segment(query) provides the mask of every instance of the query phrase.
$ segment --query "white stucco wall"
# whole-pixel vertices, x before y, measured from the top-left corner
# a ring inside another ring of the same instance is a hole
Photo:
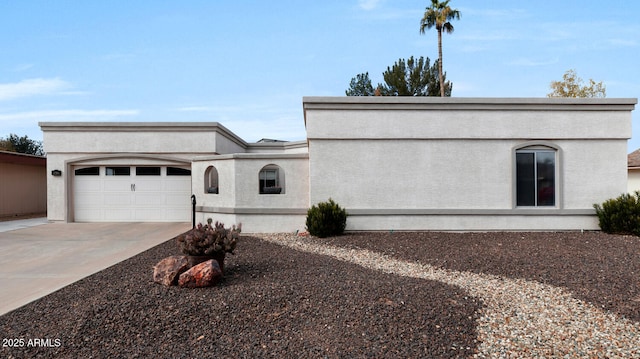
[[[201,191],[197,196],[197,207],[199,219],[203,221],[210,218],[230,224],[242,222],[244,226],[243,230],[248,233],[303,230],[309,203],[309,168],[307,153],[254,153],[248,154],[224,155],[198,158],[192,163],[193,187]],[[282,194],[259,194],[259,171],[267,165],[277,165],[284,174],[284,188]],[[219,179],[219,194],[204,194],[204,172],[210,166],[217,168]]]
[[[623,139],[631,132],[630,111],[616,111],[600,110],[600,107],[587,110],[561,108],[554,111],[552,106],[546,106],[541,103],[538,108],[516,104],[511,107],[503,106],[486,109],[479,109],[474,106],[465,107],[463,102],[446,109],[427,102],[423,107],[408,109],[400,104],[391,104],[385,109],[381,108],[349,110],[317,110],[312,107],[306,110],[307,138],[351,139],[355,138],[366,139],[393,138],[412,139],[495,139],[516,138],[538,139],[551,138],[602,138],[602,131],[606,128],[605,138],[616,138]],[[342,107],[350,105],[335,104]],[[429,108],[435,106],[433,110]]]
[[[248,144],[217,123],[41,123],[47,155],[47,174],[56,168],[63,171],[62,177],[47,176],[49,220],[70,221],[73,169],[78,165],[113,164],[129,165],[142,164],[191,166],[192,191],[197,197],[197,220],[204,223],[209,217],[229,225],[243,221],[247,233],[304,230],[306,211],[310,205],[332,198],[349,211],[348,230],[533,230],[598,229],[592,206],[627,191],[626,142],[631,135],[631,113],[637,100],[632,99],[514,99],[379,97],[312,97],[303,99],[307,141]],[[518,208],[515,204],[515,149],[532,144],[550,146],[557,149],[556,207]],[[263,166],[278,165],[284,174],[283,194],[258,194],[258,175]],[[204,174],[208,166],[215,166],[218,172],[219,194],[205,193]]]
[[[189,166],[192,159],[205,154],[219,153],[242,150],[247,145],[241,139],[216,122],[193,123],[185,122],[152,122],[146,123],[136,122],[44,122],[40,123],[43,132],[43,142],[47,157],[47,172],[57,169],[62,171],[62,177],[47,176],[47,205],[48,219],[52,221],[72,221],[73,168],[77,165],[185,165]]]
[[[577,100],[559,99],[370,98],[305,98],[304,102],[309,148],[310,186],[310,204],[324,201],[331,197],[350,212],[347,229],[476,230],[518,230],[597,229],[592,205],[618,195],[626,190],[626,141],[631,135],[631,113],[636,99]],[[515,175],[514,149],[530,144],[542,144],[557,148],[557,206],[550,208],[516,208],[514,199]]]

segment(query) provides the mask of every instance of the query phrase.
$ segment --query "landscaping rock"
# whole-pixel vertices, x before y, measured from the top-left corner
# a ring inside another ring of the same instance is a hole
[[[181,256],[175,255],[163,259],[154,266],[153,281],[166,286],[177,285],[179,276],[190,268],[189,261],[186,256]]]
[[[217,261],[212,259],[194,266],[180,275],[178,283],[180,287],[194,288],[214,286],[222,279],[223,275]]]
[[[199,264],[207,261],[212,259],[216,261],[217,261],[218,264],[220,269],[223,273],[224,275],[224,267],[225,253],[215,253],[214,255],[206,256],[193,256],[191,255],[187,256],[187,259],[189,264],[189,268],[193,267]]]

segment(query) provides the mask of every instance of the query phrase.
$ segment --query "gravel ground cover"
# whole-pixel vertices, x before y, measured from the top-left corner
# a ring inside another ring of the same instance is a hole
[[[0,336],[26,341],[23,347],[1,348],[0,357],[187,357],[310,357],[314,358],[459,357],[640,357],[640,238],[608,235],[597,232],[523,233],[397,233],[356,233],[324,240],[283,234],[241,238],[237,255],[228,257],[224,283],[217,287],[193,290],[163,287],[151,282],[151,267],[159,260],[178,251],[172,240],[21,308],[0,317]],[[59,339],[46,347],[28,345],[29,338]]]
[[[640,238],[633,236],[609,235],[599,232],[519,232],[483,233],[420,232],[371,233],[357,233],[319,240],[324,243],[352,248],[368,249],[386,254],[392,257],[423,263],[451,270],[490,274],[511,278],[521,278],[568,289],[576,297],[636,322],[640,322]]]
[[[606,311],[590,303],[574,298],[573,294],[564,288],[525,279],[441,268],[415,260],[411,261],[396,258],[381,252],[355,248],[351,245],[337,246],[314,240],[302,240],[296,236],[284,235],[265,235],[265,239],[307,252],[320,253],[382,272],[423,279],[434,280],[464,289],[483,302],[477,324],[478,349],[474,357],[491,358],[640,358],[640,322],[635,322]],[[393,242],[391,238],[384,236],[385,240]],[[500,237],[505,234],[492,234]]]
[[[476,351],[476,321],[481,303],[460,288],[438,282],[387,274],[328,257],[297,251],[252,237],[242,237],[235,256],[227,256],[224,282],[216,287],[189,290],[155,284],[151,281],[153,265],[166,256],[179,253],[174,241],[167,242],[0,317],[0,336],[3,340],[0,358],[113,358],[117,357],[196,358],[301,358],[467,357]]]

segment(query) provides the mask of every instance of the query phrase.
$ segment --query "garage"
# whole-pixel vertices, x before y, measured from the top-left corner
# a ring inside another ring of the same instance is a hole
[[[140,166],[112,165],[85,165],[73,167],[73,205],[74,221],[79,222],[189,222],[191,218],[191,170],[185,166],[169,166],[147,165]]]

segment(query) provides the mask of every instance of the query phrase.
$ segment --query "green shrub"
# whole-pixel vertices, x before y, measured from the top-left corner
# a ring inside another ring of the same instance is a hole
[[[342,208],[331,199],[327,202],[321,202],[311,207],[307,212],[306,225],[307,230],[311,235],[322,238],[339,235],[345,231],[347,215],[346,210]]]
[[[612,234],[632,234],[640,237],[640,191],[636,191],[634,195],[626,193],[616,198],[605,201],[602,205],[594,204],[594,207],[599,220],[599,225],[602,231]]]

